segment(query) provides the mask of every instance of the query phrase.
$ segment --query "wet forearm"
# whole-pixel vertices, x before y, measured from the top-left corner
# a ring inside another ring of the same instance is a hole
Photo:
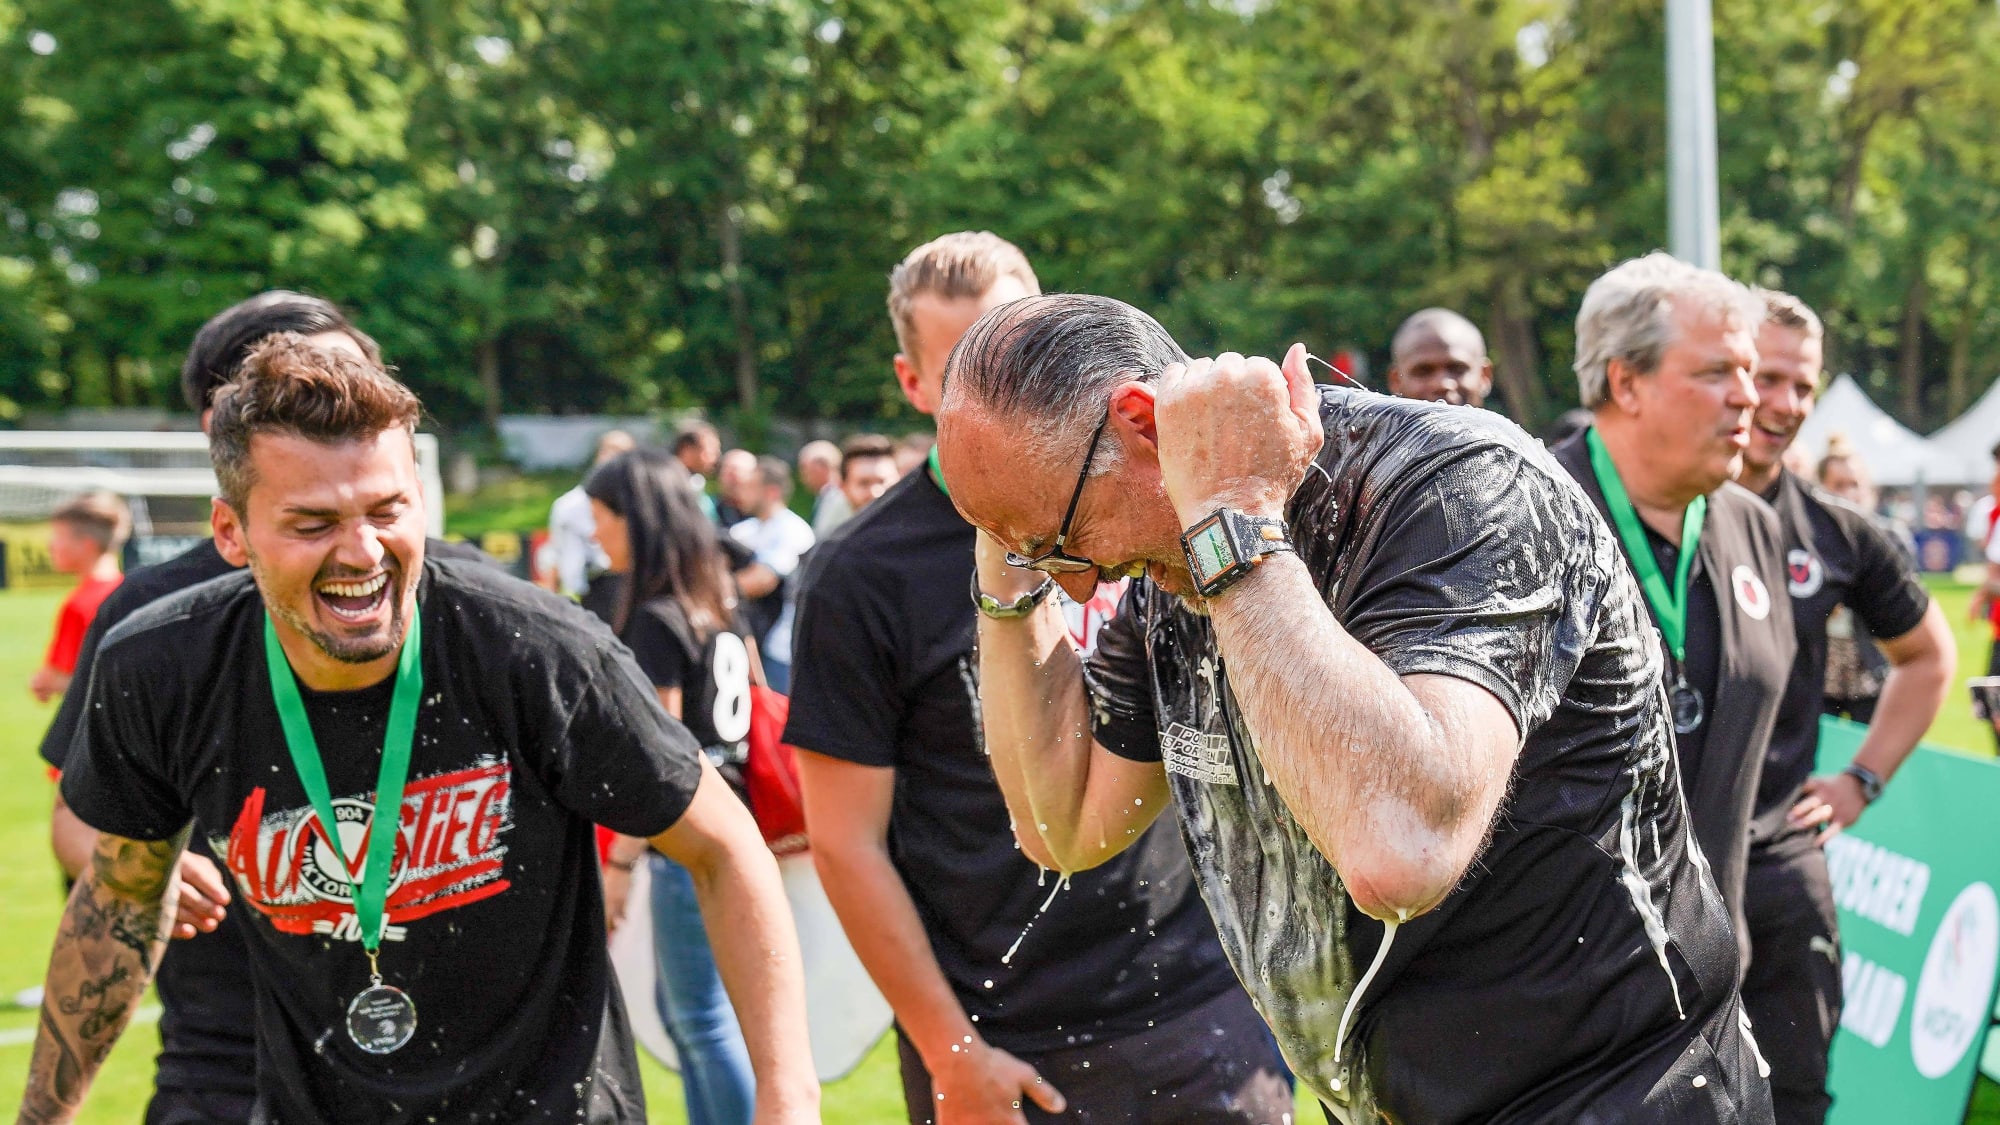
[[[1322,600],[1303,563],[1293,556],[1277,556],[1209,605],[1233,690],[1265,772],[1299,825],[1341,875],[1361,909],[1380,918],[1422,913],[1447,894],[1475,853],[1506,777],[1483,751],[1488,742],[1460,729],[1455,715],[1432,706],[1340,626]]]

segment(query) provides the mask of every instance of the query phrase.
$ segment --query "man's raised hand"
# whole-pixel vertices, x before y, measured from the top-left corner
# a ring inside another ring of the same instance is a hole
[[[1169,366],[1161,375],[1155,406],[1161,468],[1167,491],[1185,527],[1224,505],[1261,516],[1279,516],[1325,440],[1303,344],[1294,344],[1281,367],[1264,358],[1231,353]]]

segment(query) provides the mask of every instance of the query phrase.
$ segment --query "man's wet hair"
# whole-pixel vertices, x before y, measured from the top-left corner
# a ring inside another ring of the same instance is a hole
[[[211,406],[215,391],[235,378],[252,349],[269,337],[283,331],[305,336],[340,330],[351,338],[373,365],[382,366],[378,343],[352,323],[336,305],[320,297],[286,290],[271,290],[239,302],[210,319],[198,331],[181,368],[180,383],[188,407],[198,414]]]
[[[1158,321],[1133,306],[1111,298],[1077,293],[1024,298],[989,312],[971,327],[955,348],[946,369],[946,397],[965,393],[1001,416],[1019,421],[1032,453],[1045,457],[1077,456],[1106,409],[1110,389],[1127,380],[1153,381],[1169,365],[1188,362],[1188,356]]]
[[[269,338],[249,352],[236,378],[215,392],[210,430],[210,454],[223,498],[241,516],[255,477],[250,448],[255,435],[291,436],[329,445],[369,439],[397,427],[413,436],[422,409],[416,396],[372,362],[342,352],[310,344],[302,335],[285,331]]]

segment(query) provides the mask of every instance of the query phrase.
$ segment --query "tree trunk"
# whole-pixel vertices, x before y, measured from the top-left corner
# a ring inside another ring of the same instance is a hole
[[[1977,313],[1975,294],[1977,287],[1977,247],[1969,247],[1967,258],[1967,275],[1959,304],[1959,313],[1950,347],[1946,389],[1946,421],[1959,417],[1971,404],[1973,397],[1970,374],[1970,354]]]
[[[484,419],[489,431],[497,437],[502,409],[499,364],[499,352],[496,328],[479,346],[477,353],[477,374],[481,396]]]
[[[1548,419],[1548,407],[1540,376],[1540,360],[1527,301],[1520,277],[1506,273],[1495,282],[1492,293],[1489,330],[1495,367],[1494,380],[1516,423],[1532,431],[1539,429]]]
[[[1923,351],[1922,336],[1928,297],[1926,257],[1920,233],[1915,232],[1900,331],[1900,340],[1896,374],[1904,423],[1920,431],[1930,428],[1925,425],[1923,386]]]
[[[739,409],[746,415],[754,415],[758,409],[759,389],[755,334],[751,322],[742,279],[742,261],[740,241],[741,212],[727,195],[722,200],[720,218],[720,237],[723,272],[731,320],[737,339],[735,382]]]

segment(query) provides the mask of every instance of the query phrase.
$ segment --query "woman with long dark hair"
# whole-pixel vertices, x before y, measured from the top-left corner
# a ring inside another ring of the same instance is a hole
[[[665,452],[643,449],[619,455],[595,469],[583,485],[595,518],[597,538],[622,586],[609,609],[609,623],[635,655],[669,713],[681,720],[726,775],[735,776],[746,757],[751,712],[750,685],[757,673],[755,651],[738,617],[729,560],[712,523],[700,512],[681,463]],[[660,1014],[679,1055],[690,1125],[750,1125],[755,1082],[742,1034],[712,958],[689,872],[661,855],[648,853],[644,839],[618,837],[606,862],[607,903],[622,911],[623,881],[642,854],[651,863],[653,928]]]

